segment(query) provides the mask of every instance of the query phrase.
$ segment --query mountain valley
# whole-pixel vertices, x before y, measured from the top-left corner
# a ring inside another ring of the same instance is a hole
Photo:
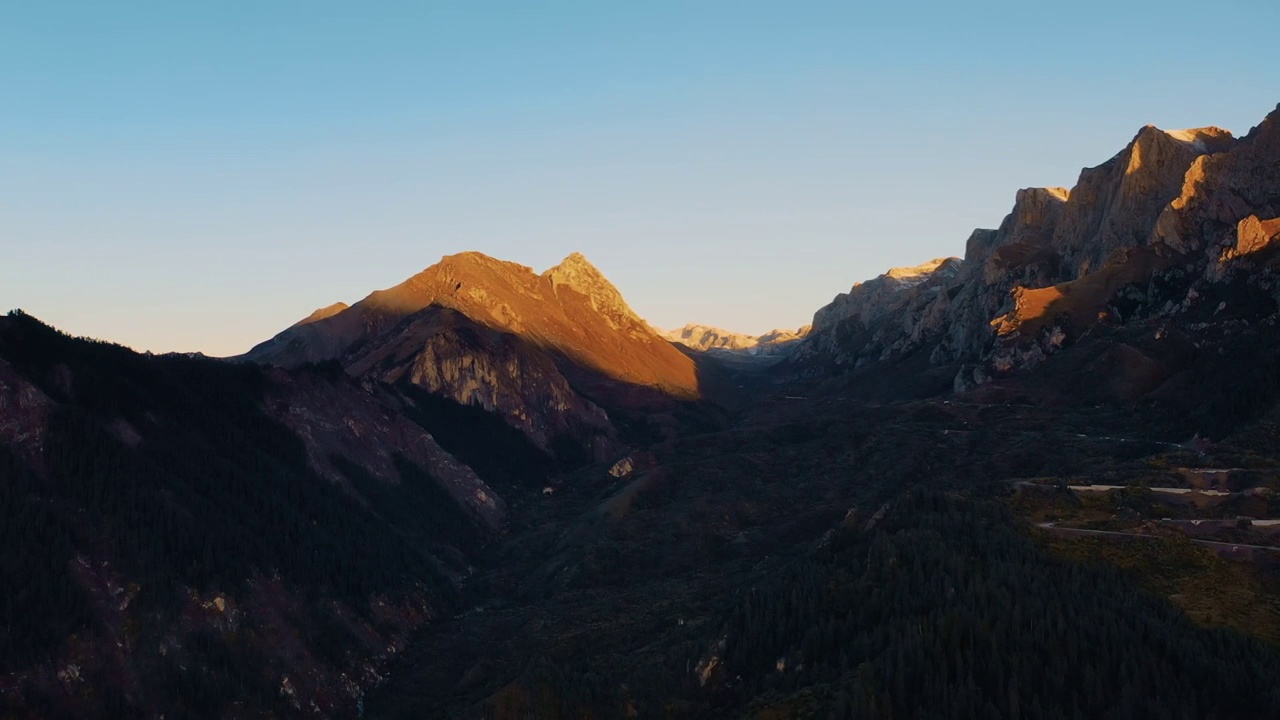
[[[0,659],[2,717],[739,718],[1265,718],[1280,710],[1280,381],[1280,107],[1239,139],[1216,127],[1170,131],[1145,126],[1111,159],[1082,171],[1074,188],[1023,188],[998,228],[973,230],[959,256],[891,270],[837,295],[803,327],[751,337],[695,324],[664,334],[640,317],[598,269],[577,252],[543,272],[473,252],[448,256],[396,286],[323,308],[234,359],[140,354],[115,344],[67,336],[20,310],[0,318],[0,534],[11,551],[0,560],[5,631]]]

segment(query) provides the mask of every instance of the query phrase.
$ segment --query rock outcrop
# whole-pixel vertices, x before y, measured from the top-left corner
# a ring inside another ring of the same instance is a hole
[[[1172,131],[1164,131],[1149,125],[1142,129],[1122,151],[1102,165],[1082,171],[1053,235],[1053,246],[1063,257],[1070,275],[1059,280],[1071,280],[1101,268],[1116,251],[1148,244],[1160,213],[1178,197],[1188,172],[1199,158],[1229,149],[1234,141],[1230,132],[1214,127]]]
[[[1198,157],[1184,175],[1179,193],[1159,215],[1152,237],[1178,252],[1187,253],[1201,248],[1251,214],[1271,219],[1280,213],[1280,106],[1259,125],[1224,152]]]
[[[843,322],[852,321],[865,326],[889,313],[911,289],[955,276],[960,266],[956,258],[938,258],[914,267],[893,268],[867,282],[855,284],[849,292],[840,294],[829,304],[815,312],[811,332],[816,336]]]
[[[387,403],[356,385],[354,380],[327,380],[308,373],[292,373],[277,369],[268,374],[271,382],[263,405],[267,412],[295,433],[304,443],[310,464],[319,474],[336,483],[346,484],[345,474],[334,462],[334,456],[347,459],[381,482],[397,483],[402,480],[396,459],[407,460],[422,469],[456,501],[489,531],[496,533],[506,529],[506,504],[475,472],[439,446],[432,436],[397,410],[395,399]]]
[[[395,330],[371,341],[350,358],[347,368],[354,375],[391,384],[406,382],[462,404],[478,406],[502,417],[508,424],[522,431],[538,448],[551,451],[558,437],[574,437],[584,444],[590,456],[602,459],[615,451],[613,432],[608,415],[599,407],[576,392],[553,358],[513,333],[506,333],[475,323],[458,311],[431,305],[403,321]]]
[[[37,466],[43,462],[44,440],[53,403],[45,393],[19,374],[4,360],[0,358],[0,443],[19,453],[29,463]]]

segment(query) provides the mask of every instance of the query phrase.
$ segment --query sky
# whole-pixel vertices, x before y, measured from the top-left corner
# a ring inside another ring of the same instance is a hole
[[[1072,186],[1082,168],[1106,161],[1146,123],[1172,129],[1213,124],[1243,134],[1280,103],[1280,67],[1273,48],[1280,2],[984,3],[734,1],[454,2],[223,0],[217,2],[0,0],[0,312],[18,307],[72,334],[112,340],[141,350],[239,354],[318,308],[396,284],[448,254],[472,249],[542,270],[575,250],[582,252],[614,282],[638,313],[660,328],[699,322],[748,333],[802,325],[834,295],[888,268],[962,253],[971,229],[999,225],[1020,186]]]

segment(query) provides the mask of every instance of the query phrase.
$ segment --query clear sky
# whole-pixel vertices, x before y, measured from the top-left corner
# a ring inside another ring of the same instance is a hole
[[[0,308],[21,308],[66,330],[156,351],[240,352],[321,306],[395,284],[446,254],[472,249],[542,269],[578,249],[612,278],[640,315],[665,328],[695,321],[750,332],[803,325],[833,295],[890,267],[960,253],[972,227],[998,225],[1020,186],[1073,185],[1080,169],[1114,155],[1146,122],[1169,128],[1216,124],[1242,134],[1280,102],[1280,67],[1275,48],[1280,2],[802,2],[703,1],[483,2],[274,0],[0,0]]]

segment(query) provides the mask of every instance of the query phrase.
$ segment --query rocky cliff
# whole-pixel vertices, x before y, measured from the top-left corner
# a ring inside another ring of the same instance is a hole
[[[353,381],[276,369],[269,373],[270,383],[264,396],[263,406],[269,416],[294,432],[303,441],[309,466],[319,475],[358,494],[358,488],[352,488],[341,460],[356,464],[375,480],[393,485],[401,481],[401,463],[408,462],[422,470],[463,509],[488,531],[496,534],[505,530],[507,509],[504,500],[467,466],[442,448],[430,434],[410,420],[402,410],[399,399],[368,391]]]
[[[495,414],[526,435],[539,448],[551,452],[558,438],[576,438],[592,457],[604,459],[617,450],[609,417],[602,409],[576,392],[560,369],[554,357],[518,336],[476,323],[455,310],[433,305],[407,318],[392,332],[383,334],[364,345],[349,358],[347,368],[354,375],[394,385],[403,381],[464,405],[477,406]]]
[[[920,333],[933,327],[934,322],[920,314],[933,308],[933,301],[959,273],[962,264],[957,258],[939,258],[915,267],[895,268],[871,280],[855,285],[849,292],[838,295],[833,302],[815,312],[811,330],[796,355],[800,363],[824,362],[836,366],[856,367],[866,363],[906,352],[923,340]]]
[[[967,241],[963,260],[934,261],[904,273],[910,283],[895,282],[892,272],[856,287],[816,313],[813,332],[803,343],[790,368],[817,375],[877,363],[895,363],[920,353],[932,366],[956,368],[956,389],[965,389],[1036,366],[1097,328],[1191,311],[1207,297],[1221,295],[1205,285],[1236,277],[1268,293],[1273,284],[1264,260],[1277,228],[1274,220],[1280,213],[1280,108],[1240,140],[1217,127],[1170,131],[1144,126],[1118,154],[1098,166],[1083,169],[1074,188],[1028,188],[1017,192],[1013,209],[996,230],[975,230]],[[1250,268],[1232,275],[1230,268]]]

